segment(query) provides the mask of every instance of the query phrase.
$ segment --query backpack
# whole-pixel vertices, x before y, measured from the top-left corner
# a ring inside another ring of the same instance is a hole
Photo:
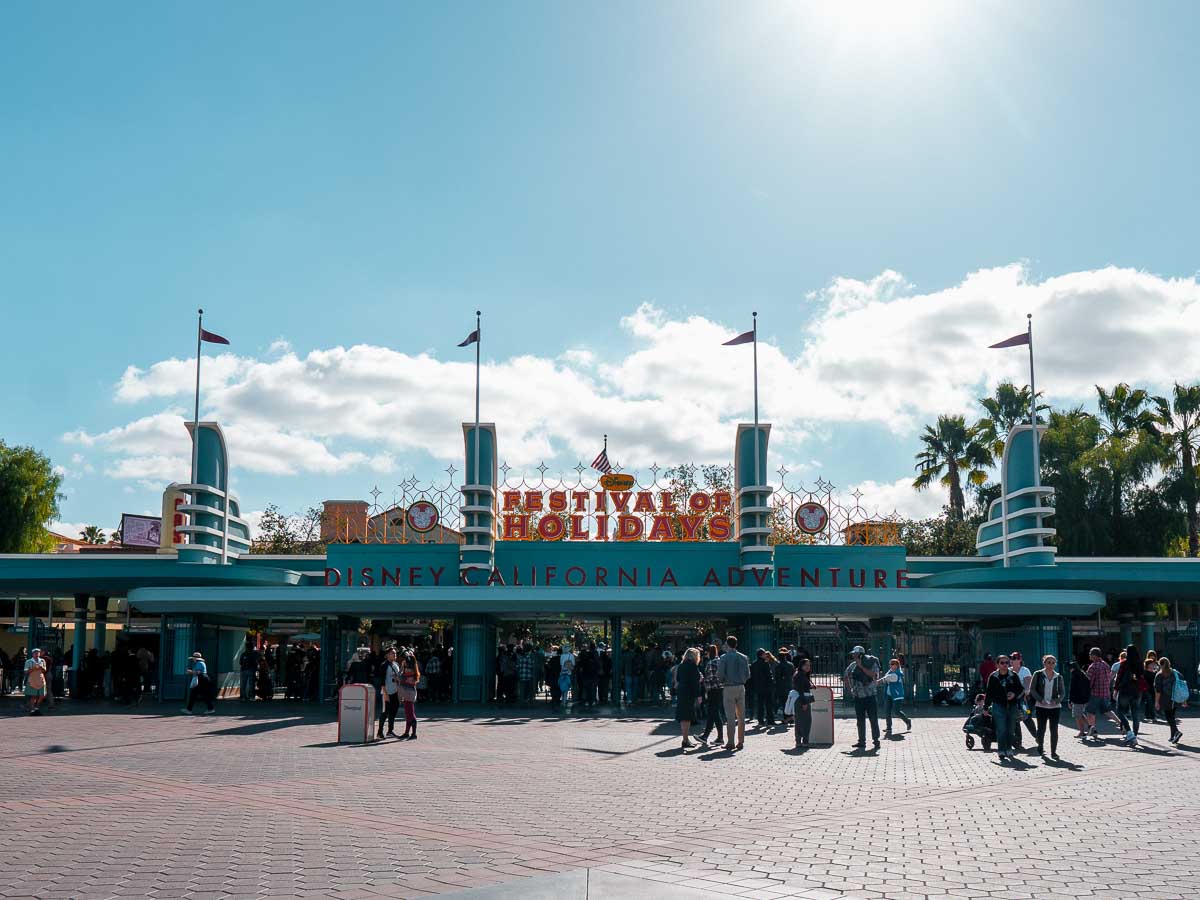
[[[1178,704],[1187,702],[1190,698],[1190,690],[1188,684],[1180,674],[1176,670],[1171,695],[1172,703]]]

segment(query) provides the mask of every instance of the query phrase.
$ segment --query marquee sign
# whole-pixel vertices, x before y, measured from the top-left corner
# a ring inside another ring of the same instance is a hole
[[[535,540],[610,541],[729,541],[732,536],[731,508],[732,497],[729,491],[695,492],[685,496],[671,490],[634,491],[616,488],[603,490],[504,490],[500,492],[500,536],[505,541]],[[632,481],[632,476],[618,476]],[[614,485],[626,483],[613,480]]]

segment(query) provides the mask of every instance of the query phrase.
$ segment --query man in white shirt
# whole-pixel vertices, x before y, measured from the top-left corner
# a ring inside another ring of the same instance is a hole
[[[1036,742],[1037,736],[1036,730],[1030,719],[1027,709],[1027,703],[1032,677],[1031,670],[1024,664],[1021,651],[1014,651],[1010,654],[1012,671],[1020,678],[1024,691],[1025,698],[1017,708],[1018,721],[1022,723]],[[1022,736],[1018,725],[1014,730],[1014,749],[1019,753],[1022,749]]]

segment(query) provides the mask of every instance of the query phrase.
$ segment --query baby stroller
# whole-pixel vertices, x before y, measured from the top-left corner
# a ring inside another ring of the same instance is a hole
[[[976,738],[981,741],[984,750],[989,751],[996,738],[995,729],[991,716],[984,711],[977,711],[973,710],[964,723],[962,729],[965,735],[965,742],[968,750],[974,749]]]

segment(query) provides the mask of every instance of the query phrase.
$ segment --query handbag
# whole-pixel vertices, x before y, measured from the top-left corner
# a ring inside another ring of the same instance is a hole
[[[784,708],[784,715],[790,716],[794,714],[794,708],[797,701],[801,696],[799,692],[793,689],[788,693]]]
[[[802,705],[812,705],[815,701],[815,696],[810,693],[804,693],[799,695],[797,702]]]

